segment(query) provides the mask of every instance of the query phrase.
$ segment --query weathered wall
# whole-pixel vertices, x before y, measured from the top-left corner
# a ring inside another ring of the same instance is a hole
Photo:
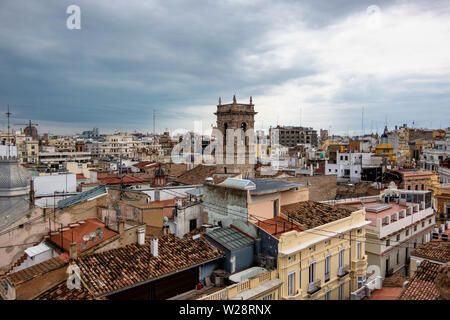
[[[250,222],[248,222],[247,193],[248,191],[222,187],[217,185],[210,185],[208,184],[204,186],[203,207],[203,211],[207,213],[208,217],[208,224],[218,225],[220,221],[223,227],[227,227],[232,224],[242,231],[253,237],[256,237],[256,227]]]
[[[187,206],[181,209],[177,209],[176,225],[177,225],[176,235],[181,238],[187,233],[191,231],[189,229],[190,227],[190,220],[196,219],[197,228],[201,226],[203,223],[202,207],[200,202],[192,205]]]
[[[301,176],[284,178],[280,178],[280,180],[296,182],[303,183],[308,186],[309,192],[309,200],[314,201],[321,201],[335,199],[337,187],[337,175],[318,175],[316,176]],[[312,184],[309,187],[308,184]]]

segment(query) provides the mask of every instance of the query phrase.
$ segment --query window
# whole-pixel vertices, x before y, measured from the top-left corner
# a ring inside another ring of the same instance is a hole
[[[415,225],[414,228],[414,232],[418,231],[417,230],[417,225]]]
[[[400,259],[399,258],[400,254],[398,250],[397,252],[396,257],[396,263],[399,264]]]
[[[408,186],[408,190],[411,190],[411,186]]]
[[[429,219],[429,224],[432,224],[432,219]]]
[[[406,236],[409,236],[409,229],[407,229],[406,232]]]
[[[390,239],[387,239],[386,242],[386,246],[390,246]]]
[[[361,241],[358,241],[357,244],[357,258],[358,260],[361,259]]]
[[[263,296],[263,300],[272,300],[272,294],[271,294],[269,295],[268,295],[264,297]]]
[[[329,281],[330,279],[330,262],[331,256],[329,255],[327,255],[325,259],[325,282]]]
[[[159,201],[160,199],[160,191],[159,190],[155,190],[155,201]]]
[[[310,263],[309,268],[309,283],[310,283],[314,282],[315,276],[315,269],[316,261],[314,261]]]
[[[330,240],[326,240],[324,243],[325,246],[328,246],[330,244]]]
[[[357,232],[357,234],[361,234],[362,230],[360,229],[358,229]]]
[[[331,289],[328,289],[325,294],[325,300],[330,300]]]
[[[346,249],[342,248],[341,248],[339,252],[339,268],[343,268],[344,256],[344,250]]]
[[[314,245],[310,247],[309,250],[311,252],[315,251],[315,246]]]
[[[397,242],[400,241],[400,235],[399,233],[396,237],[396,240]]]
[[[293,271],[288,274],[288,294],[289,296],[293,296],[294,295],[295,283],[295,271]]]
[[[422,228],[425,227],[425,222],[423,220],[422,224]]]
[[[278,199],[277,199],[273,201],[273,207],[274,217],[277,217],[278,215]]]
[[[288,262],[292,262],[295,261],[295,255],[290,256],[288,258]]]
[[[197,220],[195,219],[191,219],[189,222],[189,230],[190,232],[197,228]]]
[[[357,281],[357,286],[358,286],[357,288],[359,289],[365,285],[365,277],[361,276],[358,276]]]
[[[421,185],[421,190],[424,190],[424,184]]]
[[[341,284],[340,282],[339,289],[339,300],[343,300],[344,298],[344,288],[345,284],[343,281]]]

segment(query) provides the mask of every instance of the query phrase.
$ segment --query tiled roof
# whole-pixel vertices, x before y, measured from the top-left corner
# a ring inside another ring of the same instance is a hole
[[[152,161],[143,161],[138,163],[137,163],[132,166],[139,168],[140,169],[142,169],[153,166],[157,166],[157,163]]]
[[[223,228],[217,229],[211,232],[206,233],[206,236],[212,239],[221,245],[229,250],[234,250],[251,245],[255,242],[253,240],[234,228],[227,227]]]
[[[81,283],[80,289],[72,289],[72,290],[67,287],[66,280],[50,290],[47,291],[42,295],[35,299],[38,300],[94,300],[95,298],[93,294],[91,294]]]
[[[418,268],[413,278],[407,287],[400,296],[398,300],[439,300],[440,294],[436,287],[434,281],[437,275],[439,269],[441,265],[430,262],[426,259]]]
[[[419,176],[427,175],[431,175],[434,174],[430,171],[405,171],[399,170],[398,172],[402,174],[404,177]]]
[[[142,247],[135,244],[128,245],[124,247],[90,255],[83,257],[79,257],[76,262],[81,271],[82,278],[84,282],[96,296],[107,294],[117,290],[131,286],[150,279],[167,275],[171,273],[183,270],[213,260],[218,259],[223,256],[223,252],[211,245],[203,236],[197,239],[187,238],[180,239],[173,235],[169,234],[159,238],[159,253],[157,257],[151,256],[150,252],[149,243],[145,243]]]
[[[55,257],[40,263],[24,269],[18,271],[10,274],[7,277],[13,285],[18,285],[22,283],[49,272],[60,268],[66,264],[64,260],[58,257]]]
[[[280,237],[283,233],[295,230],[295,231],[300,232],[302,231],[296,224],[289,221],[281,217],[274,217],[276,218],[266,219],[268,220],[259,221],[254,224],[258,226],[258,227],[276,238],[280,239]]]
[[[217,169],[215,165],[204,165],[200,164],[192,169],[183,173],[174,179],[173,181],[178,183],[187,185],[196,184],[202,184],[204,183],[206,178],[208,177],[212,177],[214,173],[216,173]]]
[[[86,180],[87,178],[83,175],[85,174],[76,174],[76,179],[79,180]]]
[[[428,259],[444,263],[450,261],[450,242],[446,241],[431,241],[420,246],[415,249],[411,252],[411,256],[414,256],[426,259]]]
[[[73,242],[77,243],[77,252],[80,253],[100,243],[117,235],[117,233],[111,230],[106,228],[103,222],[95,218],[90,219],[86,219],[83,223],[78,226],[73,227],[69,228],[61,233],[51,236],[50,239],[51,241],[67,252],[69,252],[70,248],[70,243]],[[93,232],[97,232],[98,229],[102,231],[103,234],[101,238],[97,234],[94,242],[92,238],[85,244],[85,248],[82,248],[83,236],[89,235]]]
[[[106,188],[103,184],[99,186],[89,190],[59,201],[58,202],[58,208],[61,209],[89,200],[108,193],[107,192]]]
[[[122,183],[125,184],[136,184],[149,183],[150,181],[149,179],[139,178],[138,177],[124,176],[122,179]],[[117,185],[121,183],[121,178],[119,177],[106,177],[104,178],[98,178],[98,181],[103,184],[108,185]]]
[[[303,226],[307,229],[313,228],[335,221],[348,217],[353,211],[358,210],[357,208],[353,209],[325,204],[312,201],[304,201],[287,205],[281,206],[281,212],[285,214],[289,218],[294,220]]]
[[[384,279],[383,282],[383,287],[391,287],[389,288],[398,287],[402,287],[404,282],[409,280],[405,277],[399,274],[395,274],[391,276]]]

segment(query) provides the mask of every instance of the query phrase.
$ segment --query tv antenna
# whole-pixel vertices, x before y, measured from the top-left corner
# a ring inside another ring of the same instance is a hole
[[[29,136],[31,136],[32,138],[33,134],[33,130],[32,132],[33,126],[38,126],[38,124],[36,123],[32,123],[32,119],[31,121],[30,119],[28,124],[14,124],[17,125],[23,125],[27,126],[28,129],[29,127]]]
[[[9,109],[9,103],[7,106],[7,110],[6,114],[7,118],[7,132],[8,150],[8,159],[10,156],[11,141],[10,132],[10,117],[12,114]]]

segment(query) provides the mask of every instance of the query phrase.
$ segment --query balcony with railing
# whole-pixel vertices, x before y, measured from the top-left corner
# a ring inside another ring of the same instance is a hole
[[[349,265],[345,265],[341,267],[339,267],[338,272],[338,277],[342,278],[343,277],[348,274],[349,274]]]
[[[283,298],[285,300],[300,300],[300,299],[302,295],[302,291],[301,289],[297,289],[294,293],[293,295],[289,295]]]
[[[318,279],[311,282],[309,282],[308,287],[308,294],[312,295],[313,294],[321,289],[321,281],[322,280]]]
[[[277,270],[273,270],[268,272],[261,274],[244,281],[234,284],[223,289],[206,296],[198,298],[197,300],[226,300],[239,299],[248,300],[257,295],[263,292],[268,290],[275,289],[281,285],[282,281],[277,278]]]
[[[420,204],[412,204],[407,208],[401,209],[397,212],[387,215],[380,217],[376,217],[371,221],[375,221],[375,225],[372,223],[368,228],[378,233],[380,238],[381,238],[398,231],[404,229],[417,222],[427,217],[431,216],[435,213],[432,208],[426,208],[425,202],[421,202]]]
[[[357,290],[351,293],[351,300],[361,300],[365,298],[369,298],[372,292],[377,289],[381,289],[382,287],[382,278],[379,276],[377,276]]]

